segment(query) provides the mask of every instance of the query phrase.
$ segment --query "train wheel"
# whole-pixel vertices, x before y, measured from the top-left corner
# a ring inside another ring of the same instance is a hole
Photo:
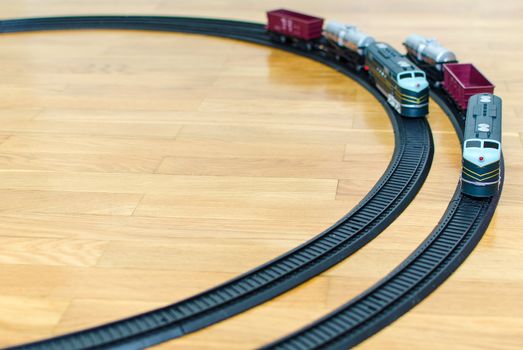
[[[282,35],[282,36],[279,37],[280,42],[282,43],[286,43],[287,39],[286,37]]]
[[[305,48],[307,51],[311,51],[313,47],[312,43],[308,42],[305,44]]]

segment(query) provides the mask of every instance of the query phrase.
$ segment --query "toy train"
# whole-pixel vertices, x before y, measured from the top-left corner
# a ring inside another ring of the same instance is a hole
[[[472,197],[489,197],[495,194],[499,187],[500,181],[500,162],[501,156],[502,104],[501,99],[493,94],[494,86],[473,64],[460,64],[453,53],[440,45],[437,41],[426,39],[417,35],[411,35],[404,42],[409,57],[426,70],[434,87],[441,87],[454,102],[457,108],[462,110],[465,115],[465,123],[463,149],[461,183],[462,192]]]
[[[286,43],[305,50],[320,50],[328,57],[343,61],[348,66],[358,71],[362,69],[367,70],[370,79],[387,99],[388,103],[401,115],[405,117],[425,117],[428,113],[428,104],[429,86],[424,72],[418,68],[408,59],[387,44],[377,42],[371,37],[361,32],[355,27],[333,22],[328,24],[322,32],[324,19],[281,9],[267,12],[268,22],[267,30],[272,40],[282,43]]]
[[[387,44],[378,42],[372,37],[360,31],[356,27],[336,22],[330,22],[323,26],[325,19],[281,9],[267,12],[268,19],[267,32],[270,38],[276,42],[309,51],[315,50],[324,56],[341,62],[359,74],[366,74],[369,81],[387,98],[387,102],[402,116],[410,118],[425,117],[428,113],[429,86],[443,91],[466,118],[463,149],[463,163],[461,180],[463,193],[475,197],[490,197],[497,191],[500,181],[501,131],[501,99],[493,94],[494,86],[474,65],[458,63],[456,55],[433,39],[428,39],[416,34],[410,35],[403,43],[408,53],[404,56]]]

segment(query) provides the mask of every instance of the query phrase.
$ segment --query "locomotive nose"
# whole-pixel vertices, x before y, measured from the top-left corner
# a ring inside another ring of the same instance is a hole
[[[416,93],[421,91],[428,87],[428,83],[427,83],[424,81],[410,81],[412,82],[408,82],[401,84],[399,84],[404,86],[401,86]]]
[[[411,91],[414,93],[417,93],[427,88],[428,88],[428,83],[426,79],[420,78],[406,78],[404,79],[400,79],[398,82],[399,86],[404,89]]]

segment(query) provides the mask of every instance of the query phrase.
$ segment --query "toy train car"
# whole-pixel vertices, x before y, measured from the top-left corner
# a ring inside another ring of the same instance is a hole
[[[316,17],[284,9],[277,9],[279,10],[268,11],[267,14],[268,20],[267,31],[270,35],[271,39],[283,43],[289,43],[296,47],[307,50],[312,50],[315,44],[322,36],[323,18]]]
[[[386,96],[389,103],[392,106],[403,116],[408,117],[424,117],[428,112],[429,86],[424,72],[420,70],[412,63],[389,45],[384,43],[373,43],[368,46],[365,63],[368,67],[369,75],[375,83],[377,88]]]
[[[498,97],[494,95],[486,93],[482,93],[473,96],[469,99],[465,124],[463,151],[461,183],[462,192],[467,195],[475,197],[489,197],[495,194],[498,189],[500,182],[501,135],[502,100]]]
[[[483,93],[487,93],[492,94],[494,91],[494,86],[473,64],[446,64],[443,66],[444,72],[444,77],[443,88],[455,102],[459,108],[463,110],[467,109],[467,105],[470,97],[476,94]]]
[[[268,20],[267,31],[271,39],[277,42],[308,50],[316,49],[325,56],[343,61],[350,68],[357,71],[368,70],[369,78],[385,96],[389,104],[401,115],[405,117],[425,117],[428,113],[428,106],[429,86],[424,72],[419,69],[410,61],[388,45],[383,43],[376,43],[373,38],[359,31],[356,27],[334,22],[328,23],[322,33],[323,19],[282,9],[267,12]]]
[[[357,27],[336,22],[328,22],[323,33],[325,40],[325,45],[323,46],[323,50],[329,53],[330,56],[349,65],[353,69],[359,71],[364,67],[366,50],[369,45],[375,42],[374,38],[366,34],[359,31]]]
[[[415,64],[426,72],[428,77],[435,86],[439,86],[443,80],[443,65],[450,63],[458,63],[455,54],[451,51],[445,48],[434,39],[428,39],[420,35],[412,34],[406,38],[405,42],[403,43],[407,50],[407,57],[415,63]]]

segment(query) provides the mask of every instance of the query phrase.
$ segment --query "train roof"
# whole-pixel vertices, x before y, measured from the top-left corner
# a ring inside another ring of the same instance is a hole
[[[474,95],[469,99],[466,119],[465,124],[464,139],[488,139],[501,142],[502,124],[502,100],[498,96],[486,93],[482,93]]]
[[[378,43],[373,43],[368,46],[367,52],[372,54],[375,58],[375,59],[379,57],[379,62],[383,64],[387,68],[395,75],[396,75],[402,72],[407,72],[416,70],[420,69],[416,66],[408,59],[388,44],[380,42],[376,42]]]

